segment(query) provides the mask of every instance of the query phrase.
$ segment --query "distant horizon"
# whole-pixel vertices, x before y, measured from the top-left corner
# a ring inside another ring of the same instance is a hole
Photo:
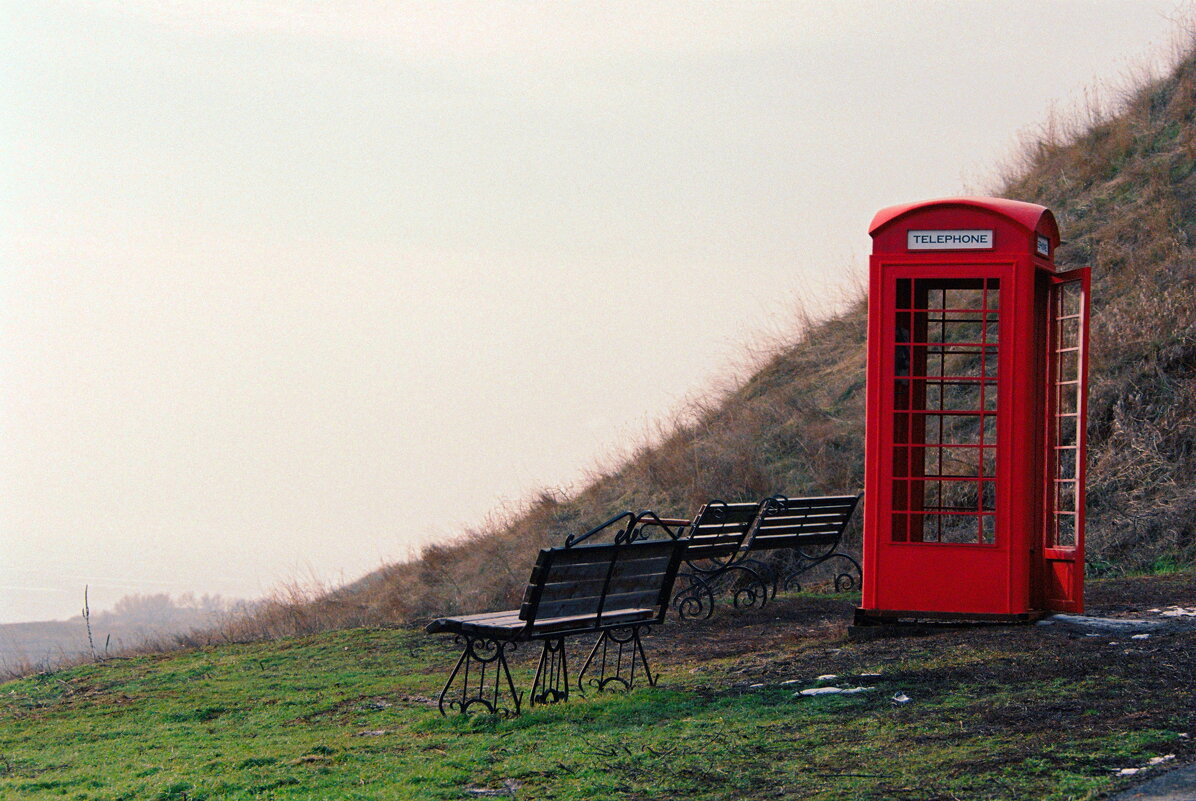
[[[1165,64],[1177,14],[1174,2],[903,4],[797,2],[735,6],[645,2],[633,16],[611,2],[532,7],[503,2],[428,7],[374,3],[317,9],[277,0],[95,3],[82,7],[39,0],[9,8],[2,192],[11,207],[0,242],[0,471],[6,488],[0,506],[0,624],[70,620],[82,606],[85,585],[95,614],[132,594],[209,594],[253,602],[287,581],[338,586],[462,532],[545,487],[579,487],[594,466],[610,462],[759,349],[791,334],[803,302],[820,315],[834,308],[865,268],[871,214],[896,202],[991,191],[1003,162],[1060,107],[1083,106],[1093,85],[1109,96],[1143,70]]]

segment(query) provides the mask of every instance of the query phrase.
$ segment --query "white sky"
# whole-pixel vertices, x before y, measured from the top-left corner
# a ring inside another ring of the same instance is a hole
[[[588,2],[560,3],[227,0],[7,1],[0,36],[0,153],[0,622],[75,615],[87,583],[96,609],[130,592],[214,592],[250,598],[291,577],[344,581],[481,520],[488,510],[542,486],[566,485],[742,358],[746,346],[784,327],[798,296],[826,305],[866,261],[868,220],[879,206],[982,188],[1018,134],[1095,82],[1118,82],[1169,41],[1176,2]]]

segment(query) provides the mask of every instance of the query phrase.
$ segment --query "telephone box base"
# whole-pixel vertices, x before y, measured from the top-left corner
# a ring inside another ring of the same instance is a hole
[[[1049,613],[1042,611],[1034,611],[1018,614],[954,613],[901,610],[881,610],[856,608],[854,615],[853,625],[857,627],[888,625],[917,625],[929,623],[945,624],[964,623],[1026,624],[1035,622]]]

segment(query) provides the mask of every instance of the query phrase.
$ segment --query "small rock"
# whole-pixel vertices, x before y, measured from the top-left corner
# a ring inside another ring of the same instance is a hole
[[[761,688],[765,686],[765,684],[761,683],[757,683],[749,685],[749,689],[754,689]]]
[[[791,679],[780,682],[782,686],[792,685],[801,682],[801,679]]]
[[[1131,639],[1140,640],[1147,639],[1152,635],[1144,633],[1132,635]]]
[[[816,677],[816,681],[827,681],[836,679],[838,677],[837,674],[824,674]]]
[[[1175,753],[1162,756],[1154,757],[1148,760],[1148,765],[1153,766],[1172,760],[1176,758]]]
[[[794,694],[794,697],[839,694],[855,694],[868,691],[875,689],[874,687],[857,686],[852,688],[826,687],[810,688],[802,690]]]
[[[364,730],[357,733],[356,736],[365,737],[381,736],[385,735],[390,732],[386,730]]]
[[[891,699],[893,703],[898,704],[904,704],[909,703],[912,699],[903,692],[897,692]]]
[[[380,701],[375,701],[369,702],[363,705],[366,709],[375,710],[382,710],[390,708],[393,706],[390,702],[378,700]]]
[[[1117,771],[1116,776],[1129,776],[1137,774],[1142,769],[1138,768],[1124,768]]]
[[[860,677],[873,678],[880,677],[882,674],[878,672],[876,673],[860,673],[859,675]]]

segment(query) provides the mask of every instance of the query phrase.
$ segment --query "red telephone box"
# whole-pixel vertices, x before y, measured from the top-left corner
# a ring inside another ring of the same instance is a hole
[[[1057,272],[1052,259],[1060,237],[1053,213],[1038,205],[995,198],[960,198],[896,206],[880,211],[873,220],[868,329],[867,407],[863,600],[856,621],[863,623],[912,617],[1029,620],[1048,610],[1079,612],[1083,609],[1085,425],[1089,268]]]

